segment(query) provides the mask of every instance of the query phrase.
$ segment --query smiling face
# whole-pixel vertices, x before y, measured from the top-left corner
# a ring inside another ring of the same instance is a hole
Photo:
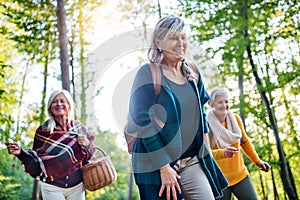
[[[221,122],[225,121],[225,119],[229,111],[229,101],[227,96],[225,95],[217,95],[212,105],[211,106],[214,110],[214,112],[217,117]]]
[[[160,39],[156,38],[156,44],[158,48],[162,50],[163,58],[169,60],[176,62],[177,62],[181,61],[184,57],[188,46],[187,37],[187,36],[184,30],[181,31],[181,32],[170,35],[166,35],[164,38]]]
[[[54,118],[55,116],[56,120],[58,118],[67,118],[69,113],[70,107],[70,106],[64,94],[60,93],[54,98],[51,104],[51,112]]]

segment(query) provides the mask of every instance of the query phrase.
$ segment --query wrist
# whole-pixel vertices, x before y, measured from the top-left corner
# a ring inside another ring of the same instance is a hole
[[[171,165],[167,164],[165,165],[160,168],[160,171],[163,171],[167,169],[167,168]]]
[[[254,164],[257,166],[260,166],[263,162],[260,160]]]

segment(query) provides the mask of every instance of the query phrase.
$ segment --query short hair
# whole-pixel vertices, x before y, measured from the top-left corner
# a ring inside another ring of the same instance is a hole
[[[226,88],[220,87],[216,87],[212,89],[210,93],[210,98],[208,102],[208,103],[211,107],[215,101],[217,95],[218,96],[223,95],[227,97],[228,99],[229,97],[229,92]]]
[[[172,15],[171,15],[164,17],[159,20],[156,25],[154,31],[152,35],[150,49],[149,47],[148,54],[148,58],[151,63],[160,63],[161,61],[162,53],[158,48],[156,44],[156,38],[161,39],[165,38],[164,37],[173,35],[177,34],[181,32],[185,26],[185,25],[184,21],[180,18],[176,16]]]
[[[50,120],[48,126],[48,130],[52,133],[55,127],[55,123],[53,114],[51,111],[51,105],[53,102],[53,101],[57,95],[62,94],[65,96],[67,101],[69,105],[69,111],[67,112],[68,118],[68,122],[69,122],[74,119],[74,102],[72,97],[68,90],[61,89],[63,90],[56,90],[52,92],[48,100],[47,109],[48,115],[50,118]]]

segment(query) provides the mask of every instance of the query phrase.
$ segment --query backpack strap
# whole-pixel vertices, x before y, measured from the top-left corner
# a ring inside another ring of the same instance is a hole
[[[124,129],[124,135],[126,140],[128,151],[128,153],[132,154],[133,147],[138,136],[137,128],[136,126],[130,117],[129,118],[128,116],[126,125]],[[162,80],[161,73],[159,65],[153,63],[149,63],[149,66],[151,73],[156,96],[158,96],[161,90],[161,84]],[[163,121],[162,123],[155,115],[155,122],[162,128],[164,125]],[[129,129],[127,128],[131,128],[135,129],[129,133],[128,131]]]
[[[155,91],[156,96],[158,96],[160,94],[161,88],[161,84],[162,80],[161,73],[159,65],[158,65],[154,63],[149,63],[149,66],[152,76],[153,83]],[[198,67],[193,63],[185,63],[194,71],[195,75],[195,80],[196,84],[198,84],[199,78],[199,74]]]
[[[158,96],[160,94],[161,88],[161,84],[162,80],[161,73],[159,65],[158,65],[154,63],[149,63],[149,67],[152,75],[152,77],[154,87],[156,96]]]
[[[186,63],[187,66],[191,68],[194,72],[195,76],[195,81],[197,85],[199,80],[199,75],[198,66],[197,68],[196,64],[192,63]]]

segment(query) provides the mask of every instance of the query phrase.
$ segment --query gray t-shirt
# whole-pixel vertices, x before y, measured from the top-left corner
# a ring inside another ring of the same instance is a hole
[[[165,81],[174,94],[178,101],[180,105],[181,117],[180,122],[180,126],[182,141],[182,145],[184,154],[180,157],[183,158],[196,155],[199,151],[195,148],[192,148],[198,146],[192,144],[196,142],[195,138],[196,134],[199,124],[200,117],[199,116],[199,106],[197,97],[195,91],[189,81],[184,84],[178,84],[172,81],[165,77]]]

